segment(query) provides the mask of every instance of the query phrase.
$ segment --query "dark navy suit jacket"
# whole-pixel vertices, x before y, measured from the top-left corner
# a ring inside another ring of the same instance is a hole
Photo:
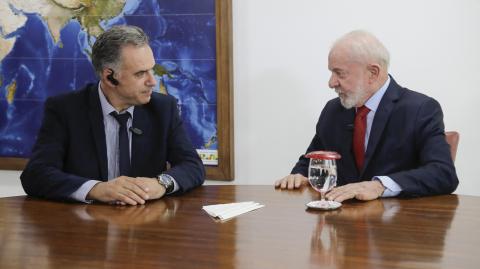
[[[359,172],[356,167],[352,149],[353,125],[355,114],[355,109],[345,109],[341,104],[339,98],[335,98],[327,103],[321,114],[316,127],[316,133],[307,151],[326,150],[335,151],[341,154],[342,158],[337,161],[338,184],[342,185],[371,179],[375,176],[388,176],[401,186],[403,196],[419,196],[452,193],[458,185],[458,180],[448,145],[445,139],[444,131],[443,114],[439,103],[435,100],[422,94],[407,89],[400,86],[391,78],[391,82],[380,103],[373,120],[365,157],[364,167]],[[291,174],[298,173],[308,176],[308,160],[302,156],[293,169]]]
[[[91,84],[80,90],[47,99],[45,106],[45,112],[43,120],[31,158],[21,176],[21,181],[24,189],[28,195],[59,200],[71,200],[70,195],[88,180],[97,180],[106,181],[108,172],[107,163],[106,143],[102,111],[98,93],[98,84]],[[202,163],[185,132],[178,111],[175,99],[170,96],[153,93],[149,104],[135,106],[132,127],[142,130],[142,135],[132,134],[131,158],[132,176],[137,177],[155,177],[165,171],[167,162],[171,163],[171,168],[166,173],[174,177],[180,188],[181,193],[203,184],[205,173]]]

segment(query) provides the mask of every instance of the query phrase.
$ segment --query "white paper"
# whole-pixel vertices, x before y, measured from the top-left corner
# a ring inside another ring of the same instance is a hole
[[[249,202],[230,203],[226,204],[219,204],[203,206],[203,210],[204,210],[209,214],[214,217],[216,217],[224,211],[234,208],[240,208],[247,205],[253,204],[256,202],[251,201]]]
[[[258,203],[251,201],[247,202],[232,203],[224,204],[219,204],[203,206],[203,210],[213,217],[222,220],[226,220],[247,212],[258,209],[265,206]]]

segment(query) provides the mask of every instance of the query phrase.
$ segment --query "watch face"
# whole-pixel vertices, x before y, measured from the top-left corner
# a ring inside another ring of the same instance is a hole
[[[174,186],[173,185],[173,181],[170,176],[163,174],[158,177],[159,183],[165,187],[167,193],[168,193],[172,191]]]

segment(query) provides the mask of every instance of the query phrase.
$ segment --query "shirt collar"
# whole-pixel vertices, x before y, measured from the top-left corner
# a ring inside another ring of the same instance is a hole
[[[391,80],[389,75],[386,81],[383,85],[374,95],[369,98],[365,104],[365,106],[369,108],[370,110],[375,112],[376,111],[383,96],[388,88],[389,85]]]
[[[100,82],[98,85],[98,91],[101,105],[102,109],[103,116],[104,118],[108,116],[111,112],[118,112],[108,101],[101,88]],[[134,105],[129,107],[121,113],[124,113],[124,111],[128,111],[130,113],[132,120],[133,118]]]

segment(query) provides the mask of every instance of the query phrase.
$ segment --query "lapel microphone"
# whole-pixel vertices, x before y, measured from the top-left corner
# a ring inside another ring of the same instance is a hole
[[[354,124],[347,124],[346,126],[346,130],[351,131],[355,130],[354,129]]]
[[[142,130],[138,128],[130,127],[129,130],[130,131],[134,134],[139,136],[143,134],[143,131]]]

